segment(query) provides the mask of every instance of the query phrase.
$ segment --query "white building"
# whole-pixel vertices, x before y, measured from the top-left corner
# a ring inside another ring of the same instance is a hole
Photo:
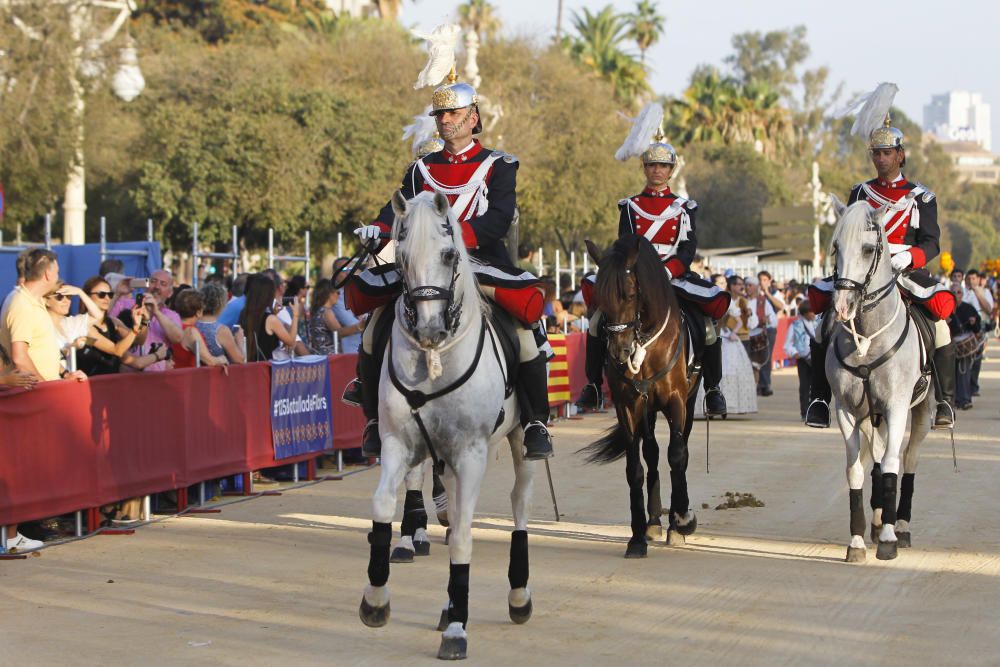
[[[987,151],[992,151],[990,104],[984,102],[980,93],[972,93],[964,91],[952,91],[945,94],[932,96],[931,104],[925,105],[923,112],[923,129],[933,134],[943,142],[974,142]]]

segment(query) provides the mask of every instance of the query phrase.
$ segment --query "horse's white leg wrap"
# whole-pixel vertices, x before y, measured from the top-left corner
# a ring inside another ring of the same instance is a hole
[[[880,542],[896,542],[897,540],[893,524],[886,523],[882,525],[879,535]]]
[[[388,585],[376,587],[368,583],[364,590],[364,597],[367,602],[374,607],[379,608],[385,607],[390,602],[390,593]]]
[[[850,542],[850,547],[857,549],[865,550],[866,547],[863,536],[857,535],[853,535]]]
[[[508,601],[511,606],[518,608],[524,607],[529,602],[531,598],[530,590],[526,587],[513,589],[508,593]]]

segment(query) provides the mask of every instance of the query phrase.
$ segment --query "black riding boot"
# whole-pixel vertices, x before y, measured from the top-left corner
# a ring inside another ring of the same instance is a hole
[[[368,422],[364,430],[362,441],[362,455],[368,457],[379,457],[381,453],[381,442],[378,427],[378,390],[380,369],[373,356],[359,349],[357,366],[361,388],[361,405]]]
[[[830,428],[830,409],[831,391],[825,368],[826,351],[828,343],[823,342],[811,341],[810,345],[811,369],[810,396],[811,402],[807,409],[805,422],[807,426],[818,428]]]
[[[709,417],[724,416],[728,413],[725,398],[720,388],[722,373],[721,339],[717,339],[713,344],[705,348],[702,360],[702,374],[705,390],[705,415]]]
[[[597,410],[603,408],[603,393],[601,389],[603,382],[603,373],[606,348],[604,343],[600,338],[587,334],[586,348],[585,371],[588,383],[583,389],[579,398],[575,404],[579,410]]]
[[[936,396],[937,402],[936,411],[933,428],[954,428],[955,418],[954,414],[955,372],[956,367],[954,342],[950,342],[934,351],[934,373],[936,380]]]
[[[546,459],[553,455],[552,441],[546,427],[549,415],[549,408],[546,361],[544,354],[539,354],[535,359],[519,364],[517,386],[521,417],[521,423],[524,428],[525,459],[530,460]]]

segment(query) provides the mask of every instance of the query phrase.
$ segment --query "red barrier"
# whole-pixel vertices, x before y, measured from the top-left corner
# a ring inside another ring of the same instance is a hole
[[[776,340],[772,352],[772,363],[778,366],[783,366],[787,360],[784,350],[784,346],[790,324],[794,321],[795,317],[781,316],[777,321]]]
[[[13,393],[0,397],[0,452],[0,526],[95,507],[129,497],[184,487],[205,480],[313,458],[315,453],[278,461],[274,460],[269,417],[270,365],[260,363],[219,368],[188,369],[159,373],[100,376],[83,383],[68,381],[42,383],[34,391]],[[334,450],[358,446],[365,421],[360,410],[343,405],[339,399],[341,389],[354,375],[355,355],[341,355],[330,357]]]

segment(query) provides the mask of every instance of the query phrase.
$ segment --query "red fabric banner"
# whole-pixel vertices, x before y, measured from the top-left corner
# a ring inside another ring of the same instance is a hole
[[[205,480],[302,460],[313,455],[275,461],[269,417],[270,371],[268,364],[259,363],[218,368],[183,369],[161,373],[137,373],[95,377],[86,382],[64,381],[41,383],[34,391],[0,394],[0,526],[98,506],[123,499],[187,486]],[[355,354],[330,357],[333,404],[334,450],[359,446],[364,420],[361,410],[344,405],[339,399],[342,388],[354,376]]]

